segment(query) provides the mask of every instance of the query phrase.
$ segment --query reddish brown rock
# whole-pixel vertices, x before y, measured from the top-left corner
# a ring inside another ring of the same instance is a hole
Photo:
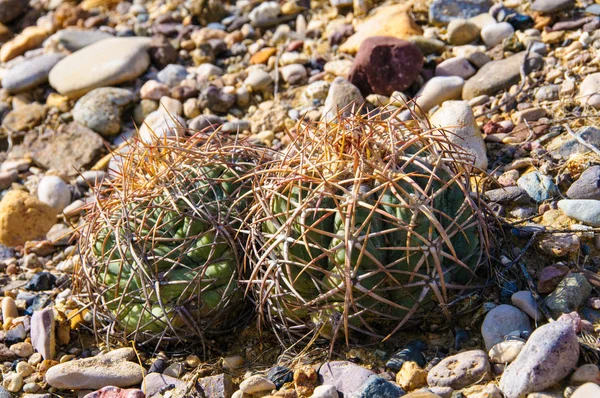
[[[352,83],[360,89],[363,95],[374,94],[389,95],[395,91],[402,91],[408,88],[418,76],[422,68],[424,61],[423,55],[416,45],[407,41],[385,36],[377,36],[366,39],[361,45],[356,56],[349,78]]]
[[[544,294],[552,292],[556,288],[563,278],[569,271],[569,268],[560,264],[556,264],[543,268],[538,277],[538,286],[537,286],[539,293]]]

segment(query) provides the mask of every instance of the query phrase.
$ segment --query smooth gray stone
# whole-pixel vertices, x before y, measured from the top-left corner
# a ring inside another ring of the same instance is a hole
[[[65,55],[58,53],[50,53],[41,55],[27,60],[18,64],[9,70],[2,79],[2,87],[6,89],[9,93],[13,94],[25,91],[47,82],[50,71]]]
[[[73,52],[77,51],[83,48],[102,40],[114,38],[114,36],[105,32],[94,30],[70,29],[66,29],[58,32],[54,35],[60,44],[66,49]]]

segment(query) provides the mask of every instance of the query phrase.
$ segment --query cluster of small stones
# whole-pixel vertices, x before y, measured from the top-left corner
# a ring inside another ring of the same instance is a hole
[[[600,256],[600,131],[597,118],[600,105],[600,5],[590,0],[419,0],[411,2],[356,0],[219,1],[215,0],[83,0],[0,0],[0,285],[2,324],[0,339],[1,396],[50,397],[54,393],[92,398],[205,396],[210,397],[450,397],[459,392],[470,398],[600,397],[600,369],[593,363],[600,320]],[[71,296],[71,273],[77,264],[76,227],[88,201],[94,200],[89,189],[109,177],[110,149],[121,150],[133,135],[150,142],[160,136],[214,130],[275,148],[285,147],[298,120],[332,121],[361,107],[395,109],[404,121],[421,112],[470,153],[476,166],[494,178],[479,177],[489,207],[507,226],[495,276],[496,285],[480,297],[479,307],[456,319],[454,331],[430,324],[409,331],[413,337],[377,348],[340,350],[329,362],[304,360],[300,366],[276,361],[256,367],[261,341],[247,329],[237,335],[240,342],[218,362],[205,362],[191,352],[187,357],[138,353],[129,348],[110,350],[97,344],[89,331],[94,325],[91,313],[80,308]]]

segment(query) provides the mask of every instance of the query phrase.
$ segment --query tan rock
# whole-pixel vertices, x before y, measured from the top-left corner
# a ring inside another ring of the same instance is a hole
[[[16,57],[21,55],[27,51],[37,47],[48,37],[48,33],[45,29],[35,26],[31,26],[26,28],[16,37],[2,46],[0,50],[0,61],[6,62]]]
[[[340,51],[352,54],[356,53],[361,43],[367,38],[375,36],[390,36],[401,39],[406,39],[412,36],[418,35],[422,35],[422,29],[417,25],[408,12],[410,8],[410,4],[399,4],[383,7],[379,7],[379,11],[374,15],[358,26],[356,33],[340,46]]]
[[[9,246],[15,246],[24,245],[26,241],[44,237],[45,235],[56,222],[56,211],[50,206],[43,203],[35,197],[23,191],[17,190],[10,190],[0,202],[0,243]]]
[[[119,387],[126,387],[138,384],[142,382],[144,375],[144,370],[140,365],[134,362],[129,362],[135,355],[133,349],[129,348],[122,348],[92,358],[80,359],[62,363],[54,366],[49,369],[46,374],[46,381],[53,387],[61,389],[99,389],[106,386],[111,385]]]
[[[422,387],[427,385],[427,371],[423,370],[419,365],[411,361],[406,361],[402,366],[396,377],[396,381],[404,390],[409,391],[415,390]]]

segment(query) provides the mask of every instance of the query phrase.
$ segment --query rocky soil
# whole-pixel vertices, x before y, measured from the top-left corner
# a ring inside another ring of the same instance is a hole
[[[599,341],[600,321],[600,97],[600,5],[590,0],[425,0],[403,1],[339,0],[224,1],[210,0],[0,0],[0,288],[3,328],[0,332],[1,398],[16,396],[43,398],[55,396],[108,397],[360,397],[577,398],[600,397]],[[429,115],[432,126],[446,128],[452,140],[464,147],[483,174],[473,176],[498,220],[493,229],[494,246],[487,284],[458,302],[452,324],[429,321],[406,330],[385,343],[366,342],[354,348],[317,343],[309,352],[284,351],[273,336],[251,324],[206,346],[161,352],[115,346],[106,335],[94,336],[93,315],[72,295],[73,271],[78,264],[76,228],[95,185],[103,183],[112,154],[137,135],[147,143],[161,136],[214,130],[277,149],[287,144],[298,120],[333,121],[363,105],[365,109],[398,109],[397,117],[407,121],[415,111]]]

